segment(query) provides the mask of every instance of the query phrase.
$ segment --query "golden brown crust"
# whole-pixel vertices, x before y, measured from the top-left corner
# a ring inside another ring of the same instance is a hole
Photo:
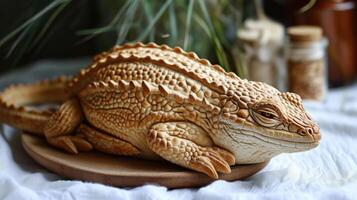
[[[227,91],[230,86],[226,79],[240,80],[240,78],[233,73],[227,73],[219,65],[212,65],[207,59],[199,59],[197,55],[192,52],[188,53],[184,52],[180,47],[171,48],[165,45],[160,46],[153,43],[150,43],[146,45],[141,43],[134,44],[128,44],[121,46],[116,46],[109,51],[100,54],[95,57],[93,63],[79,73],[69,85],[75,93],[80,90],[91,81],[89,77],[97,71],[112,64],[141,62],[139,63],[150,63],[170,69],[198,81],[212,89],[222,93]]]
[[[0,96],[0,113],[6,113],[1,120],[16,126],[41,132],[47,122],[46,137],[51,144],[72,153],[95,148],[104,152],[125,155],[136,155],[153,159],[159,156],[171,162],[205,173],[214,178],[218,177],[217,172],[230,173],[229,166],[235,163],[255,163],[265,161],[282,152],[288,152],[312,148],[319,139],[319,128],[304,111],[301,101],[296,95],[289,93],[282,93],[267,84],[240,79],[232,73],[227,73],[217,65],[213,65],[205,59],[200,59],[193,53],[187,53],[179,48],[173,48],[163,45],[137,43],[129,45],[118,46],[107,52],[97,55],[90,66],[83,70],[71,80],[48,85],[50,91],[57,91],[59,94],[50,95],[49,99],[71,99],[62,105],[47,124],[48,116],[38,115],[25,111],[22,107],[16,108],[16,103],[22,104],[20,96],[12,89]],[[25,102],[42,102],[46,100],[44,92],[46,87],[41,85],[38,93],[33,85],[28,87],[29,96],[34,95],[35,99],[25,100]],[[76,135],[76,128],[81,124],[80,135]],[[37,123],[41,127],[34,130],[32,122]],[[90,125],[93,129],[85,129],[86,125]],[[82,121],[82,111],[86,120]],[[60,89],[51,89],[60,85]],[[43,117],[39,121],[36,117]]]

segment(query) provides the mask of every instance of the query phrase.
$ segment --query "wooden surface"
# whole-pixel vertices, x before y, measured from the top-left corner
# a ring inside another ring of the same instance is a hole
[[[175,165],[165,161],[152,161],[129,157],[117,156],[109,155],[94,151],[83,153],[76,155],[68,154],[49,146],[43,138],[24,133],[22,136],[22,144],[28,154],[42,166],[55,173],[71,179],[75,179],[93,182],[97,182],[114,186],[127,187],[139,186],[148,183],[152,183],[157,184],[171,188],[194,187],[205,185],[214,181],[205,175]],[[233,166],[231,174],[221,174],[219,179],[230,180],[235,180],[242,179],[254,174],[259,171],[267,165],[267,163],[260,163],[262,164]]]

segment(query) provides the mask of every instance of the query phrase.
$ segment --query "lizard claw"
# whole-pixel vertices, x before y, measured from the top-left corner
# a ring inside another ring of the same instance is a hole
[[[211,178],[218,179],[218,175],[217,172],[208,157],[199,157],[198,159],[191,164],[191,167],[196,170],[204,173],[211,177]]]
[[[92,145],[84,139],[80,137],[76,136],[59,136],[61,137],[49,138],[48,141],[49,143],[56,147],[64,150],[68,152],[68,153],[77,154],[79,150],[80,151],[89,151],[93,149]]]
[[[211,178],[218,179],[218,176],[217,172],[226,173],[230,173],[231,171],[230,167],[230,163],[232,163],[232,157],[231,157],[229,152],[216,147],[203,147],[199,149],[199,153],[198,157],[193,159],[191,163],[191,167],[196,170],[204,173],[211,177]]]
[[[234,165],[235,163],[235,158],[234,154],[233,154],[230,152],[224,149],[216,147],[212,147],[212,149],[220,155],[229,165],[230,166]]]
[[[88,142],[88,141],[83,138],[75,136],[72,136],[71,139],[74,144],[75,144],[76,148],[80,151],[91,151],[93,148],[92,144]]]

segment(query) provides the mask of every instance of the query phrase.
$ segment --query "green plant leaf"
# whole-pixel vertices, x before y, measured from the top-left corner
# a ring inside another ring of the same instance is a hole
[[[205,19],[205,21],[199,17],[197,15],[196,19],[197,21],[201,26],[201,27],[205,29],[205,31],[208,35],[213,43],[214,49],[220,65],[227,71],[231,71],[228,60],[225,53],[223,49],[223,47],[217,35],[212,22],[208,14],[208,12],[205,4],[204,1],[199,1],[199,4],[202,12]]]
[[[195,21],[201,26],[201,27],[210,38],[211,36],[210,31],[208,26],[202,18],[196,14],[194,16]]]
[[[31,28],[32,27],[32,23],[27,26],[26,27],[20,34],[16,39],[14,43],[11,46],[11,47],[7,53],[8,54],[4,57],[9,58],[12,53],[20,42],[26,35]]]
[[[174,45],[177,40],[178,31],[177,30],[177,21],[175,11],[175,0],[169,7],[169,17],[170,33],[170,39],[169,41],[170,45]]]
[[[12,65],[16,65],[20,60],[26,52],[28,50],[28,46],[30,45],[33,40],[33,39],[36,34],[36,29],[37,31],[41,24],[40,25],[39,21],[35,21],[29,26],[28,35],[27,33],[25,38],[24,36],[21,42],[21,49],[20,47],[15,55],[14,53],[14,57],[12,61]]]
[[[64,3],[71,0],[55,0],[47,6],[36,14],[10,33],[0,40],[0,47],[3,45],[12,38],[23,30],[32,23],[40,18],[45,14],[62,3]]]
[[[133,2],[128,9],[125,15],[126,16],[123,21],[123,23],[119,23],[118,22],[117,27],[119,30],[116,31],[118,32],[116,44],[121,44],[125,40],[129,30],[131,27],[132,26],[134,17],[138,6],[139,0],[134,0],[131,2]]]
[[[117,13],[114,17],[109,24],[103,27],[89,29],[85,29],[77,31],[76,34],[79,35],[95,35],[93,36],[100,34],[110,31],[116,30],[114,26],[116,25],[121,18],[124,12],[127,11],[127,10],[132,3],[134,1],[126,1],[126,3],[119,9]]]
[[[144,14],[146,15],[147,19],[147,23],[150,23],[153,19],[154,18],[153,13],[153,8],[152,3],[149,2],[151,1],[147,1],[143,0],[145,1],[140,1],[142,2],[142,6],[144,9]],[[149,39],[150,41],[154,41],[155,29],[155,28],[154,26],[150,32]]]
[[[155,16],[150,22],[149,24],[144,31],[135,41],[143,41],[148,35],[154,26],[158,21],[167,9],[169,6],[173,1],[174,0],[167,0],[162,6],[158,12]]]
[[[189,2],[187,14],[186,19],[185,28],[184,43],[183,47],[186,51],[188,48],[189,36],[191,24],[192,18],[192,13],[194,6],[194,0],[190,0]]]
[[[109,26],[105,26],[103,27],[102,27],[90,29],[81,30],[76,32],[78,36],[79,35],[95,35],[100,34],[106,32],[116,30],[113,27]]]
[[[206,1],[198,1],[199,3],[200,8],[203,14],[203,16],[207,24],[210,29],[213,29],[213,25],[209,16],[205,2]]]
[[[232,48],[236,47],[233,38],[226,38],[228,32],[226,27],[236,29],[237,23],[242,17],[234,7],[236,1],[241,3],[238,6],[243,4],[243,0],[216,0],[212,1],[198,0],[185,0],[181,1],[165,0],[156,1],[144,0],[137,0],[115,1],[109,4],[105,2],[105,6],[119,6],[108,23],[102,27],[80,30],[75,33],[84,36],[79,42],[86,41],[101,34],[108,32],[115,32],[113,43],[120,44],[127,41],[153,41],[166,43],[172,46],[181,44],[185,50],[192,50],[202,57],[211,58],[212,55],[224,69],[228,71],[232,68],[240,75],[245,72],[240,69],[242,66],[237,62],[233,63],[232,61],[236,61],[232,56]],[[10,47],[9,56],[14,50],[22,52],[20,54],[16,53],[17,57],[30,50],[34,50],[32,53],[41,48],[45,41],[40,39],[48,33],[48,29],[52,26],[59,13],[64,10],[71,0],[52,0],[45,8],[8,35],[0,40],[0,46],[11,39],[15,38],[14,43]],[[47,15],[52,9],[54,12]],[[44,13],[48,18],[44,19]]]
[[[299,12],[303,13],[304,12],[305,12],[314,6],[317,0],[310,0],[308,3],[301,8],[300,8]]]
[[[63,10],[71,1],[72,0],[68,0],[68,1],[62,3],[53,13],[47,21],[45,25],[42,28],[39,33],[34,40],[29,48],[30,49],[31,49],[38,44],[38,43],[45,34],[52,23],[56,18]]]
[[[233,59],[235,63],[235,68],[238,76],[242,78],[246,78],[247,76],[247,70],[246,66],[244,66],[242,62],[243,58],[243,54],[240,48],[235,46],[236,47],[232,47],[231,52],[233,56]]]

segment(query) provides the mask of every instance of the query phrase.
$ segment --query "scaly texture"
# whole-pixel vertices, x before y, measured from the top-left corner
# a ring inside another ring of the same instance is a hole
[[[68,98],[61,108],[46,122],[45,136],[50,143],[69,152],[75,153],[93,148],[111,154],[137,156],[152,159],[162,158],[181,166],[205,173],[214,178],[218,178],[218,172],[230,173],[229,165],[264,162],[281,153],[307,150],[317,146],[320,139],[319,128],[305,111],[298,95],[291,93],[282,93],[267,84],[243,80],[232,73],[226,73],[220,66],[210,64],[208,60],[200,59],[193,53],[187,53],[178,47],[173,48],[163,45],[135,43],[115,47],[94,57],[93,63],[84,69],[67,84]],[[5,111],[10,113],[13,107],[6,107]],[[16,126],[12,119],[5,121]],[[12,98],[6,102],[11,105]]]
[[[30,108],[23,106],[29,104],[39,104],[49,102],[61,102],[68,98],[67,87],[68,82],[69,78],[63,76],[53,80],[44,80],[36,83],[28,84],[19,84],[10,86],[0,93],[0,122],[6,123],[24,130],[34,133],[39,134],[43,134],[44,128],[49,118],[53,112],[49,110],[42,111],[34,108]]]

